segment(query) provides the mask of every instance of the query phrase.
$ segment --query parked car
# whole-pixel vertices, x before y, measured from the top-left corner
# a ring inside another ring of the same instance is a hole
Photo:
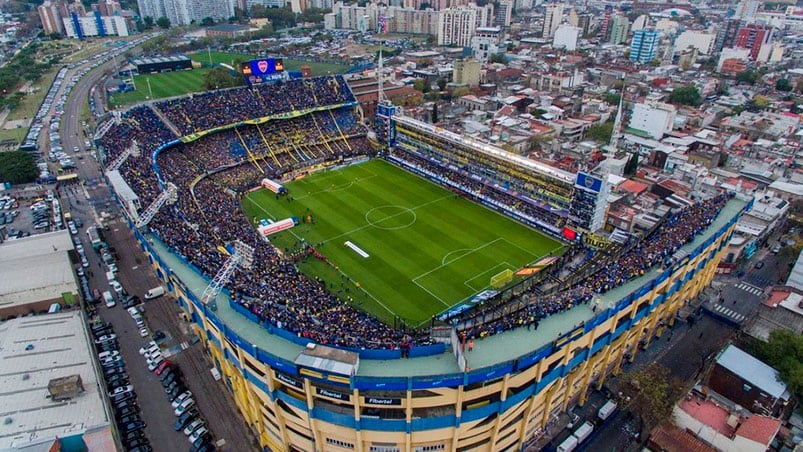
[[[141,430],[145,428],[147,424],[143,421],[136,421],[138,422],[134,422],[126,424],[120,426],[120,431],[124,433],[126,433],[137,430]]]
[[[109,392],[109,396],[112,397],[117,395],[126,393],[134,391],[133,390],[133,386],[131,385],[125,385],[127,386],[122,386],[117,388],[112,391]]]
[[[185,436],[189,436],[197,429],[205,425],[204,421],[200,418],[196,418],[194,421],[189,424],[184,428],[183,432]]]
[[[185,391],[174,398],[172,399],[171,404],[174,409],[188,398],[189,398],[193,395],[191,391]]]
[[[195,406],[195,401],[191,398],[190,398],[181,403],[174,411],[175,416],[179,416],[186,411]]]
[[[208,434],[209,430],[205,427],[207,426],[202,426],[194,431],[189,437],[189,442],[193,443],[200,438],[207,434]]]
[[[174,424],[174,430],[178,431],[183,429],[186,425],[196,418],[199,414],[197,409],[191,409],[186,411],[179,416],[177,420]]]

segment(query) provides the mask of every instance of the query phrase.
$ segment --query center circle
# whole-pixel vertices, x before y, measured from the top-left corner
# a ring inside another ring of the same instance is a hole
[[[370,209],[365,215],[366,222],[370,225],[379,229],[388,230],[397,230],[406,228],[414,224],[417,219],[415,212],[408,208],[396,205],[386,205]]]

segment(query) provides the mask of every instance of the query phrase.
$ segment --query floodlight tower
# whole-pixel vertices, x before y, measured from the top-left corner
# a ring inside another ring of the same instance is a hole
[[[254,248],[238,240],[233,243],[235,251],[227,260],[204,291],[201,298],[202,303],[210,307],[213,311],[217,309],[216,304],[216,298],[219,293],[226,283],[228,283],[235,270],[239,267],[246,269],[250,268],[253,262],[253,258]]]

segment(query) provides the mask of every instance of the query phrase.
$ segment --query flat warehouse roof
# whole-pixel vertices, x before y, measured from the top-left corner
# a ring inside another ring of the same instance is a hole
[[[0,309],[59,298],[66,292],[76,294],[78,290],[68,252],[74,248],[67,229],[55,232],[35,235],[26,238],[8,241],[0,245],[0,266],[3,270],[0,274]]]
[[[86,330],[80,311],[71,311],[8,320],[0,324],[0,419],[0,450],[21,449],[31,445],[51,443],[55,438],[93,432],[111,438],[110,421],[105,410]],[[69,399],[58,402],[49,397],[48,384],[54,379],[79,374],[84,391]]]

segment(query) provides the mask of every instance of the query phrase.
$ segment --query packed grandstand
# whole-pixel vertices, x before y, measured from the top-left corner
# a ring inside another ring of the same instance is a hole
[[[380,157],[423,175],[472,199],[486,195],[509,210],[558,225],[565,221],[569,183],[550,184],[521,173],[498,159],[468,159],[456,149],[451,160],[448,146],[442,146],[437,154],[425,154],[407,144],[389,152],[379,152],[369,145],[367,128],[359,122],[355,109],[356,100],[341,76],[329,76],[224,90],[137,106],[125,112],[100,140],[109,162],[137,142],[140,152],[131,155],[118,170],[145,207],[155,200],[169,181],[178,187],[178,202],[160,209],[148,226],[153,234],[208,277],[214,276],[229,257],[220,249],[237,239],[254,247],[253,267],[237,271],[227,286],[234,300],[267,323],[322,344],[351,348],[395,348],[432,343],[429,332],[394,329],[330,294],[322,283],[308,278],[258,234],[240,208],[241,195],[267,177],[278,181],[294,172],[360,157]],[[708,226],[728,199],[726,193],[670,213],[651,234],[608,261],[598,262],[593,250],[570,251],[568,256],[580,256],[593,271],[579,284],[545,296],[536,289],[514,305],[485,307],[461,314],[454,322],[466,337],[482,337],[518,327],[537,328],[539,320],[577,305],[643,274],[652,266],[661,264]],[[535,203],[490,187],[476,174],[499,173]]]

